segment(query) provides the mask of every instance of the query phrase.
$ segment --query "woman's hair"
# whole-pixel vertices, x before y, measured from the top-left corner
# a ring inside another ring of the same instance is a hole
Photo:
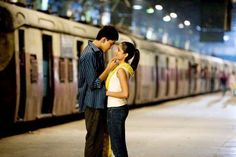
[[[124,53],[128,53],[128,55],[125,60],[125,62],[127,62],[132,58],[133,58],[132,62],[130,64],[134,71],[136,70],[139,62],[140,56],[139,50],[135,48],[135,47],[132,43],[128,42],[122,42],[121,44],[122,46],[122,51],[123,49]]]

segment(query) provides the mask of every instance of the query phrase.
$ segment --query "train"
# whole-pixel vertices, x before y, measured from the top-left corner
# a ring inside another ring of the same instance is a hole
[[[4,2],[0,2],[0,127],[21,122],[35,121],[42,119],[75,114],[80,114],[78,107],[78,102],[79,90],[78,92],[79,61],[82,51],[90,40],[95,39],[96,35],[100,28],[86,24],[77,22],[56,16],[22,7]],[[116,44],[125,41],[133,42],[140,51],[140,62],[137,71],[130,81],[129,89],[131,90],[128,102],[129,105],[136,106],[166,100],[219,91],[220,87],[219,75],[223,71],[230,73],[236,69],[236,63],[210,56],[202,55],[198,53],[149,40],[128,33],[120,32],[119,40]],[[105,55],[106,62],[114,55],[112,50]]]

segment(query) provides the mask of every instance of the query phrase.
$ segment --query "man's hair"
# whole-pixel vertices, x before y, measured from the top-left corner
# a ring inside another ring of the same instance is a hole
[[[103,37],[105,37],[109,40],[112,40],[117,41],[119,37],[118,31],[117,31],[115,27],[108,25],[107,26],[103,26],[98,33],[96,39],[99,40]]]

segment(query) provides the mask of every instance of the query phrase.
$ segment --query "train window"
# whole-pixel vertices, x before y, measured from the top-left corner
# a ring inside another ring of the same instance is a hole
[[[68,80],[69,82],[73,82],[73,60],[72,59],[68,59]]]
[[[59,78],[60,82],[65,82],[65,59],[64,58],[60,58],[59,61]]]
[[[31,83],[37,83],[38,79],[38,69],[37,56],[35,54],[31,54],[30,57],[30,73]]]

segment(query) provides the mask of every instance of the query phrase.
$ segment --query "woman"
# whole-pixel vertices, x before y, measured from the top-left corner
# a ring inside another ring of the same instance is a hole
[[[139,51],[135,48],[133,44],[128,42],[122,42],[117,48],[116,56],[117,60],[116,60],[118,65],[108,76],[106,82],[106,86],[107,90],[106,94],[108,97],[107,108],[108,106],[107,119],[108,129],[110,136],[111,142],[111,146],[113,153],[116,157],[128,157],[127,149],[126,145],[125,136],[125,121],[129,112],[127,104],[127,99],[129,95],[129,79],[134,73],[137,68],[139,60]],[[132,61],[129,65],[129,62],[132,58]]]

